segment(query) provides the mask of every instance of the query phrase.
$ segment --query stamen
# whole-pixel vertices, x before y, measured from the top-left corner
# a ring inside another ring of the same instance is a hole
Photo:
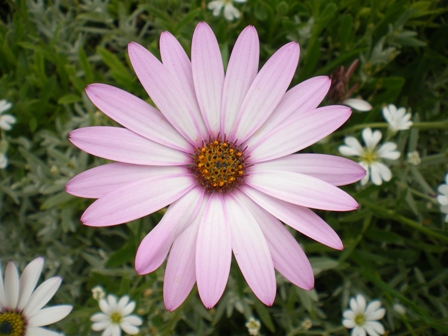
[[[0,335],[17,336],[21,336],[25,335],[26,324],[24,318],[20,313],[8,311],[3,311],[5,312],[0,312]]]

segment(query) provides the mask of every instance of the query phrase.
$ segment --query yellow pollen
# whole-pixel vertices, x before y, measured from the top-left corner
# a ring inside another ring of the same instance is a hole
[[[16,312],[0,311],[0,335],[15,336],[21,336],[25,335],[26,327],[25,321],[22,314]]]
[[[218,138],[205,143],[202,147],[198,148],[193,155],[193,161],[190,167],[197,179],[199,184],[203,186],[208,192],[228,192],[232,190],[240,184],[244,177],[246,165],[244,160],[243,149],[235,144],[222,141]]]
[[[115,312],[111,314],[110,317],[111,322],[115,324],[120,324],[122,319],[122,315],[118,312]]]

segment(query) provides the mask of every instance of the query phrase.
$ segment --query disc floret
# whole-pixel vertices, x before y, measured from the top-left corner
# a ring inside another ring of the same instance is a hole
[[[230,143],[224,139],[217,138],[203,143],[203,146],[196,149],[193,155],[193,160],[191,168],[198,180],[198,183],[204,187],[207,192],[227,192],[232,190],[241,183],[244,177],[246,167],[245,163],[244,150],[240,146],[236,146],[235,143]]]
[[[0,311],[0,335],[17,336],[21,336],[25,335],[25,331],[26,325],[25,321],[21,313],[10,311]]]

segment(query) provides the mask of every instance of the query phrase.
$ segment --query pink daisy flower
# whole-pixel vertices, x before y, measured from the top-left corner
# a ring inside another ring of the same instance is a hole
[[[72,131],[69,136],[71,142],[83,151],[116,162],[93,168],[76,176],[65,187],[74,196],[97,199],[83,214],[81,220],[85,225],[98,227],[116,225],[137,219],[170,205],[162,220],[143,240],[138,249],[135,262],[136,271],[140,274],[152,273],[163,263],[169,252],[164,281],[164,299],[167,310],[174,310],[184,301],[196,283],[202,301],[207,308],[213,307],[223,294],[229,275],[232,252],[248,284],[258,298],[266,305],[272,305],[276,294],[275,269],[295,285],[305,289],[313,289],[314,279],[310,263],[297,242],[281,222],[285,223],[303,234],[334,249],[343,249],[343,244],[335,231],[309,208],[338,211],[351,211],[359,206],[352,197],[337,187],[358,181],[365,175],[364,169],[355,162],[336,156],[313,154],[293,154],[320,140],[340,127],[350,116],[351,110],[344,106],[317,107],[325,97],[332,81],[324,76],[312,78],[287,91],[295,72],[299,57],[299,44],[291,42],[279,49],[258,72],[259,42],[255,27],[247,26],[237,39],[225,74],[219,46],[213,31],[206,23],[198,23],[193,36],[191,62],[178,41],[168,31],[161,34],[160,42],[162,63],[144,47],[136,43],[130,43],[128,49],[130,59],[138,78],[158,109],[127,92],[105,84],[91,84],[86,90],[88,96],[99,109],[124,127],[86,127]]]

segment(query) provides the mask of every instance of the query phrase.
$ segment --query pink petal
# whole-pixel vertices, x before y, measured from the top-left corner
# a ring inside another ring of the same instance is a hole
[[[311,265],[308,259],[300,246],[294,238],[280,221],[255,203],[249,198],[240,194],[238,197],[239,201],[246,207],[255,218],[265,237],[271,254],[274,266],[284,277],[297,286],[307,290],[314,288],[314,277]]]
[[[231,245],[231,235],[228,218],[228,214],[225,208],[225,204],[221,194],[215,193],[211,195],[203,216],[200,223],[197,241],[196,252],[196,273],[198,290],[202,301],[207,308],[212,308],[218,301],[222,295],[226,286],[230,271],[232,246]]]
[[[200,145],[202,141],[199,123],[193,118],[194,114],[193,109],[178,82],[172,75],[170,71],[153,55],[144,47],[132,41],[128,46],[128,52],[133,68],[146,91],[159,109],[173,126],[180,133],[196,147]]]
[[[317,76],[309,79],[299,84],[287,91],[280,102],[271,115],[261,127],[252,136],[246,143],[249,146],[256,143],[268,133],[287,120],[300,115],[307,115],[306,112],[313,111],[320,104],[327,94],[331,84],[330,78],[326,76]]]
[[[197,126],[203,139],[208,139],[208,135],[205,124],[202,117],[196,96],[193,79],[191,63],[184,49],[175,37],[165,30],[160,37],[160,53],[163,64],[171,73],[173,77],[177,80],[192,108],[192,117],[196,122]]]
[[[226,197],[226,208],[231,230],[231,237],[233,253],[242,273],[248,284],[256,296],[265,304],[269,306],[273,304],[276,293],[276,283],[273,263],[267,242],[256,220],[241,202],[240,198],[247,197],[239,192],[236,192]]]
[[[92,168],[79,174],[70,180],[66,185],[66,190],[69,194],[80,197],[89,198],[99,198],[127,184],[153,177],[170,174],[185,174],[189,173],[187,168],[180,166],[170,166],[166,167],[154,166],[136,165],[117,162],[112,163]]]
[[[358,181],[364,177],[366,173],[364,168],[357,163],[353,161],[343,158],[337,156],[320,154],[295,154],[270,161],[257,163],[257,166],[264,170],[275,171],[284,171],[303,174],[311,176],[337,186],[349,184]]]
[[[221,134],[230,134],[234,128],[237,117],[244,99],[258,71],[259,51],[259,43],[256,29],[252,26],[247,26],[240,34],[234,46],[228,65],[225,78],[221,114]]]
[[[238,139],[241,143],[247,139],[262,125],[275,109],[285,93],[294,75],[298,62],[300,50],[299,45],[295,42],[290,42],[281,48],[267,61],[254,80],[244,100],[235,125],[236,127],[230,135],[229,139]]]
[[[328,183],[313,177],[304,174],[279,171],[274,171],[264,170],[263,166],[256,165],[248,168],[248,176],[245,177],[246,184],[269,195],[287,202],[302,206],[316,209],[338,211],[350,211],[358,208],[358,203],[348,194],[342,190]]]
[[[161,220],[146,236],[141,242],[136,254],[135,265],[136,272],[141,275],[152,272],[158,268],[164,261],[173,242],[177,235],[183,231],[185,227],[196,215],[203,198],[204,192],[204,188],[194,188],[172,204],[171,204]]]
[[[101,126],[95,126],[91,127],[86,127],[77,129],[69,133],[69,140],[76,146],[82,150],[90,154],[107,159],[117,161],[128,163],[144,165],[183,165],[188,163],[192,160],[187,153],[176,150],[151,141],[124,128]]]
[[[249,187],[245,186],[240,189],[262,208],[269,212],[283,222],[296,230],[320,243],[335,249],[342,250],[343,246],[342,242],[334,230],[324,221],[317,215],[309,209],[285,202],[273,197],[267,195]]]
[[[175,201],[192,189],[197,182],[193,177],[183,174],[167,174],[148,178],[127,184],[103,196],[90,205],[82,215],[81,220],[84,225],[93,226],[108,226],[120,224],[143,217],[160,209]]]
[[[224,80],[224,69],[221,54],[218,43],[214,34],[210,27],[204,22],[200,22],[196,27],[193,35],[191,51],[193,78],[198,102],[206,125],[212,138],[216,138],[220,130],[220,117],[222,93]]]
[[[288,155],[294,153],[315,143],[333,132],[338,128],[349,118],[351,111],[349,107],[336,105],[334,106],[328,106],[309,111],[306,115],[298,115],[285,121],[263,138],[260,138],[257,143],[251,142],[247,144],[251,162],[258,162],[270,160]]]
[[[163,292],[165,306],[167,310],[173,311],[181,305],[191,291],[196,281],[196,269],[195,265],[196,249],[196,243],[198,235],[199,224],[208,201],[209,196],[206,194],[201,203],[201,208],[191,224],[176,238],[171,248],[165,272]]]
[[[102,111],[108,116],[114,120],[135,133],[155,142],[171,148],[187,152],[191,152],[191,144],[174,129],[158,110],[139,98],[127,92],[109,85],[103,84],[91,84],[86,88],[86,92],[91,101]]]

